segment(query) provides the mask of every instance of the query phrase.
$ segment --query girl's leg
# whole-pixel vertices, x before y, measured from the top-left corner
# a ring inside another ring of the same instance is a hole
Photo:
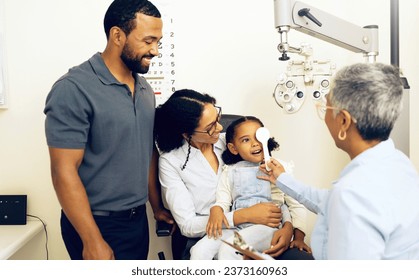
[[[271,241],[273,234],[277,229],[273,228],[263,225],[253,225],[240,230],[239,233],[245,242],[256,250],[260,252],[264,251],[270,247]],[[236,252],[236,250],[230,246],[222,242],[218,255],[218,259],[225,259],[236,260],[243,259],[242,255]],[[232,236],[225,241],[233,244],[234,235]],[[266,257],[269,258],[269,256]]]
[[[227,229],[222,231],[222,236],[217,239],[210,238],[209,239],[207,235],[201,239],[192,247],[190,251],[191,255],[191,260],[211,260],[218,257],[217,256],[220,247],[222,243],[221,239],[227,239],[231,236],[233,235],[233,230],[232,230]]]

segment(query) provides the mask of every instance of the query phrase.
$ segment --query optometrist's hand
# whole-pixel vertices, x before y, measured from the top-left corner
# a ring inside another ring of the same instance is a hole
[[[277,179],[281,174],[285,172],[285,168],[284,167],[280,162],[273,158],[271,158],[269,162],[267,164],[270,169],[270,171],[266,171],[266,165],[265,163],[261,164],[259,168],[261,172],[262,172],[267,176],[257,176],[257,178],[267,181],[269,181],[273,184],[276,184]]]
[[[226,228],[229,228],[229,224],[226,217],[225,216],[223,210],[220,206],[212,206],[210,210],[210,214],[206,228],[206,231],[209,238],[212,238],[217,239],[222,236],[222,232],[223,224],[224,224]]]

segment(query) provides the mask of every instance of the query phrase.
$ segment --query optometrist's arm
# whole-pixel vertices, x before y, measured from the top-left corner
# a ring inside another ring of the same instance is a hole
[[[292,197],[305,206],[309,210],[316,214],[320,212],[321,207],[321,203],[326,199],[330,192],[330,190],[324,189],[320,189],[309,186],[302,183],[298,181],[291,175],[286,173],[282,173],[277,179],[276,184],[284,193]]]
[[[83,259],[114,259],[113,251],[103,238],[93,218],[90,207],[85,188],[78,174],[78,170],[84,155],[84,150],[80,149],[68,149],[54,148],[50,147],[49,149],[51,164],[51,174],[53,183],[58,199],[65,214],[79,235],[83,243]]]
[[[302,183],[298,181],[291,175],[285,172],[284,166],[277,160],[273,158],[269,161],[268,164],[271,170],[270,172],[266,171],[265,164],[260,165],[260,170],[266,175],[258,176],[258,178],[264,180],[269,181],[279,187],[285,194],[289,195],[305,206],[309,210],[316,214],[319,213],[321,204],[328,196],[330,191],[326,189],[320,189],[309,186]]]

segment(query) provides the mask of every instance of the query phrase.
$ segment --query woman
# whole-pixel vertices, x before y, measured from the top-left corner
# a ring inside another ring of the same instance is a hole
[[[348,154],[351,161],[342,171],[338,180],[333,183],[333,188],[329,190],[322,190],[303,185],[285,173],[280,163],[274,159],[267,165],[273,169],[269,172],[264,171],[270,177],[259,178],[268,180],[277,185],[281,190],[295,198],[309,209],[319,215],[311,236],[311,246],[315,259],[419,259],[419,207],[417,202],[419,195],[419,178],[417,172],[407,157],[395,148],[389,135],[400,112],[403,91],[398,70],[391,66],[378,63],[372,64],[357,64],[344,68],[336,74],[326,105],[318,105],[319,114],[325,116],[325,122],[336,145]]]
[[[185,89],[176,92],[162,105],[156,109],[155,134],[157,145],[161,153],[159,160],[159,177],[162,187],[162,193],[167,205],[180,229],[182,234],[190,238],[184,258],[188,258],[190,248],[196,240],[192,239],[204,236],[211,206],[215,203],[215,194],[218,180],[221,173],[222,162],[221,155],[226,148],[224,137],[219,137],[223,127],[219,123],[221,116],[221,108],[215,105],[217,100],[207,94],[202,94],[192,90]],[[249,208],[234,211],[227,217],[230,225],[238,225],[247,222],[277,227],[281,221],[280,209],[272,203],[261,203]]]

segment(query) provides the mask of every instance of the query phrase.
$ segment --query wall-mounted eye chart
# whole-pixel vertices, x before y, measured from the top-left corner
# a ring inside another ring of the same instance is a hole
[[[164,103],[176,89],[175,50],[176,45],[175,42],[176,34],[174,26],[175,26],[175,19],[168,13],[169,5],[162,0],[159,6],[159,1],[155,1],[161,13],[163,24],[163,37],[159,49],[159,56],[153,58],[148,72],[144,76],[152,87],[155,93],[157,105]]]

